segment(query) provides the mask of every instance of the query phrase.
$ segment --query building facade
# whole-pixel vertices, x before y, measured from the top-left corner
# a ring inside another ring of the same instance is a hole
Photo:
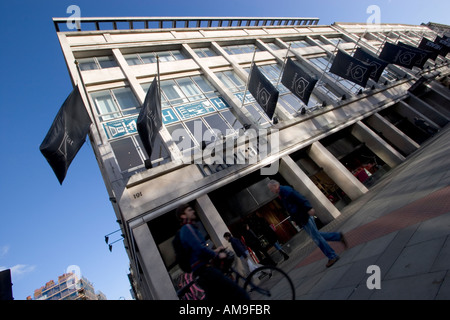
[[[92,283],[83,277],[79,278],[75,273],[66,273],[58,277],[58,281],[50,280],[45,285],[40,288],[35,290],[33,298],[27,296],[27,300],[107,300],[106,296],[100,291],[96,292]]]
[[[378,82],[370,81],[365,89],[329,72],[336,50],[341,49],[351,54],[357,45],[377,54],[385,42],[401,41],[416,47],[423,36],[433,41],[438,33],[423,25],[336,23],[332,25],[319,25],[317,18],[82,18],[75,27],[68,25],[68,19],[55,18],[54,23],[73,84],[79,86],[87,109],[93,121],[89,135],[109,196],[124,237],[125,248],[130,259],[132,282],[138,299],[176,299],[176,280],[181,272],[175,262],[171,241],[179,227],[174,215],[175,208],[182,203],[190,203],[197,211],[207,236],[215,246],[225,245],[223,235],[227,230],[238,236],[243,222],[253,222],[261,218],[274,227],[281,243],[287,243],[299,232],[266,185],[269,178],[292,185],[309,199],[315,208],[320,222],[325,225],[339,216],[346,204],[366,193],[383,173],[400,164],[436,131],[447,125],[450,117],[450,92],[441,83],[449,74],[448,60],[440,55],[435,61],[428,60],[423,70],[409,69],[389,64]],[[163,127],[159,132],[151,155],[146,154],[136,128],[136,120],[150,84],[159,73],[161,90]],[[319,78],[307,106],[278,82],[287,56]],[[274,119],[270,119],[245,89],[252,60],[280,92]],[[426,81],[413,92],[408,91],[422,75]]]

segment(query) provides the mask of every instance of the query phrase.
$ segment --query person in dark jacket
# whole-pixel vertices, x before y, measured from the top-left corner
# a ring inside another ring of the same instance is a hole
[[[211,260],[217,258],[222,259],[226,258],[226,253],[223,252],[223,247],[212,250],[206,246],[206,241],[195,223],[197,219],[195,211],[189,204],[179,205],[176,211],[176,215],[182,225],[180,232],[180,239],[183,246],[190,254],[190,260],[193,274],[198,278],[197,282],[200,287],[205,290],[205,299],[213,301],[246,300],[250,299],[246,291],[229,278],[224,275],[221,271],[212,265]]]
[[[341,241],[347,248],[347,241],[342,233],[334,232],[319,232],[314,220],[315,211],[308,200],[296,190],[289,186],[281,186],[279,182],[275,180],[270,180],[268,183],[268,187],[273,193],[278,194],[285,208],[295,223],[304,229],[328,259],[326,267],[331,267],[339,258],[335,251],[330,247],[327,241]]]
[[[246,223],[242,232],[242,234],[245,240],[246,245],[255,253],[259,260],[259,263],[266,265],[274,265],[274,267],[277,263],[272,259],[270,255],[264,247],[262,246],[260,241],[258,237],[252,229],[249,224]]]
[[[285,262],[288,258],[289,260],[289,255],[283,250],[281,245],[279,242],[278,237],[276,233],[264,218],[262,218],[258,212],[256,212],[256,216],[257,216],[256,220],[258,225],[258,230],[261,232],[268,242],[270,246],[274,246],[280,253],[283,257]]]

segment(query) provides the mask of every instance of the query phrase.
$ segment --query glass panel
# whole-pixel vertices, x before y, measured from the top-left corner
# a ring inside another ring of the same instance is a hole
[[[219,114],[213,114],[213,115],[205,117],[204,119],[217,135],[217,131],[221,132],[223,136],[226,136],[230,134],[234,133],[234,129],[233,132],[220,116]]]
[[[171,135],[172,139],[177,146],[180,150],[181,152],[185,153],[194,146],[194,143],[192,139],[189,135],[185,128],[180,124],[174,124],[176,125],[168,126],[167,129]]]
[[[273,50],[280,50],[281,48],[274,43],[267,43],[268,46]]]
[[[127,61],[128,65],[132,66],[133,65],[137,65],[141,64],[141,62],[138,57],[137,54],[130,54],[132,55],[128,55],[124,56],[125,60]]]
[[[156,63],[156,58],[154,53],[144,53],[140,54],[140,57],[145,64],[152,63]]]
[[[171,51],[172,55],[173,55],[175,60],[183,60],[187,58],[182,54],[182,52],[178,50],[173,50],[175,51]]]
[[[203,48],[203,54],[204,52],[205,56],[209,56],[209,57],[213,56],[217,56],[217,55],[214,51],[209,48]]]
[[[185,122],[186,126],[194,137],[198,144],[201,145],[201,141],[205,141],[206,143],[211,142],[211,134],[210,134],[208,129],[201,119],[195,119],[197,120],[193,120]]]
[[[181,89],[188,98],[190,98],[189,100],[193,101],[204,98],[199,88],[194,84],[190,78],[183,78],[181,79],[177,79],[176,81],[180,87]]]
[[[114,89],[113,92],[118,102],[121,109],[124,110],[133,108],[134,109],[138,108],[140,106],[136,98],[132,92],[131,89],[127,88],[121,88],[117,89]]]
[[[155,139],[153,147],[152,154],[150,159],[153,161],[158,159],[163,158],[164,160],[151,164],[154,166],[160,165],[166,163],[170,161],[170,156],[165,146],[165,144],[161,138],[159,134],[158,134]],[[137,135],[133,137],[135,137],[137,141],[140,148],[144,154],[146,159],[148,159],[148,155],[143,146],[142,141],[139,135]]]
[[[231,71],[225,71],[224,73],[233,83],[239,90],[244,90],[245,86],[245,82],[239,78],[235,72]]]
[[[102,69],[103,68],[107,68],[116,67],[118,66],[116,62],[113,57],[109,57],[109,56],[107,57],[98,57],[97,59]]]
[[[221,113],[224,118],[230,123],[233,128],[237,130],[243,127],[242,123],[237,119],[231,111],[227,110]]]
[[[205,77],[201,76],[194,76],[193,79],[201,89],[204,93],[212,92],[216,90],[215,89],[213,86]]]
[[[143,162],[137,151],[136,147],[133,142],[131,138],[127,138],[119,140],[113,141],[112,140],[111,145],[117,161],[121,170],[122,171],[126,171],[134,167],[139,166],[143,164]]]
[[[84,71],[87,70],[93,70],[98,69],[98,67],[94,60],[94,58],[89,58],[85,59],[80,59],[78,60],[80,68],[80,70]]]
[[[95,104],[96,105],[98,114],[101,115],[115,112],[119,111],[111,96],[109,91],[103,91],[101,92],[97,92],[92,94]],[[115,115],[111,115],[100,117],[103,119],[101,120],[106,120],[111,119],[119,115],[117,114]]]
[[[161,89],[168,99],[172,104],[178,104],[188,102],[180,88],[177,86],[173,80],[168,80],[164,81],[161,81]]]
[[[203,53],[203,49],[199,48],[197,49],[193,49],[193,50],[198,56],[204,58],[202,57],[206,57],[207,56]]]
[[[171,52],[158,52],[158,57],[159,55],[160,62],[170,61],[174,61],[175,60],[170,53]]]

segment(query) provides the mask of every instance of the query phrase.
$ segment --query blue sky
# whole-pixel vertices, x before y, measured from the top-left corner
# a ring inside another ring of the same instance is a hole
[[[274,1],[242,0],[213,1],[209,0],[172,1],[115,0],[103,1],[49,0],[33,1],[16,0],[0,2],[0,37],[1,41],[0,106],[3,132],[0,136],[0,166],[2,170],[0,177],[0,269],[12,268],[13,295],[16,300],[24,299],[49,280],[56,280],[71,265],[79,266],[81,274],[93,282],[96,289],[105,293],[108,299],[131,298],[129,291],[130,287],[127,277],[129,262],[122,244],[118,241],[110,253],[103,236],[118,229],[115,216],[90,144],[85,143],[70,167],[64,183],[60,186],[49,165],[39,151],[39,147],[60,107],[72,88],[69,76],[52,21],[52,17],[68,17],[67,7],[73,4],[80,6],[82,17],[159,16],[229,16],[314,17],[320,18],[319,24],[330,24],[334,22],[366,22],[370,15],[365,10],[371,5],[380,6],[381,23],[395,23],[418,24],[429,21],[450,24],[449,12],[450,2],[443,0],[410,0],[326,1],[278,0]],[[110,241],[117,239],[118,234],[113,234]]]

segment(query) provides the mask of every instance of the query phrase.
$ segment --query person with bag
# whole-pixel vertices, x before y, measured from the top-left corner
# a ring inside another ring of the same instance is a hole
[[[283,204],[283,205],[297,225],[302,226],[304,229],[328,259],[326,266],[328,268],[338,261],[339,257],[336,253],[326,241],[341,241],[347,248],[347,241],[342,233],[334,232],[319,232],[314,220],[315,211],[308,200],[296,190],[289,186],[281,186],[279,182],[275,180],[270,180],[268,183],[268,187],[273,194],[278,194]]]
[[[230,232],[225,232],[223,236],[231,245],[237,257],[239,257],[245,270],[247,274],[252,271],[249,267],[248,260],[249,256],[249,252],[247,248],[242,242],[242,241],[237,238],[233,237]]]
[[[277,264],[272,258],[265,248],[262,246],[260,241],[258,237],[252,229],[248,223],[246,223],[242,232],[242,234],[245,240],[246,245],[254,252],[261,263],[262,264],[267,265],[271,265],[275,266]]]
[[[194,276],[198,278],[197,283],[205,292],[205,300],[216,301],[223,301],[234,300],[238,301],[250,299],[244,289],[239,286],[229,278],[224,275],[219,269],[214,266],[214,259],[226,259],[227,255],[223,247],[212,250],[206,246],[206,241],[196,225],[197,217],[194,209],[188,204],[182,204],[176,210],[176,215],[182,226],[179,232],[180,241],[190,259],[191,268]]]

